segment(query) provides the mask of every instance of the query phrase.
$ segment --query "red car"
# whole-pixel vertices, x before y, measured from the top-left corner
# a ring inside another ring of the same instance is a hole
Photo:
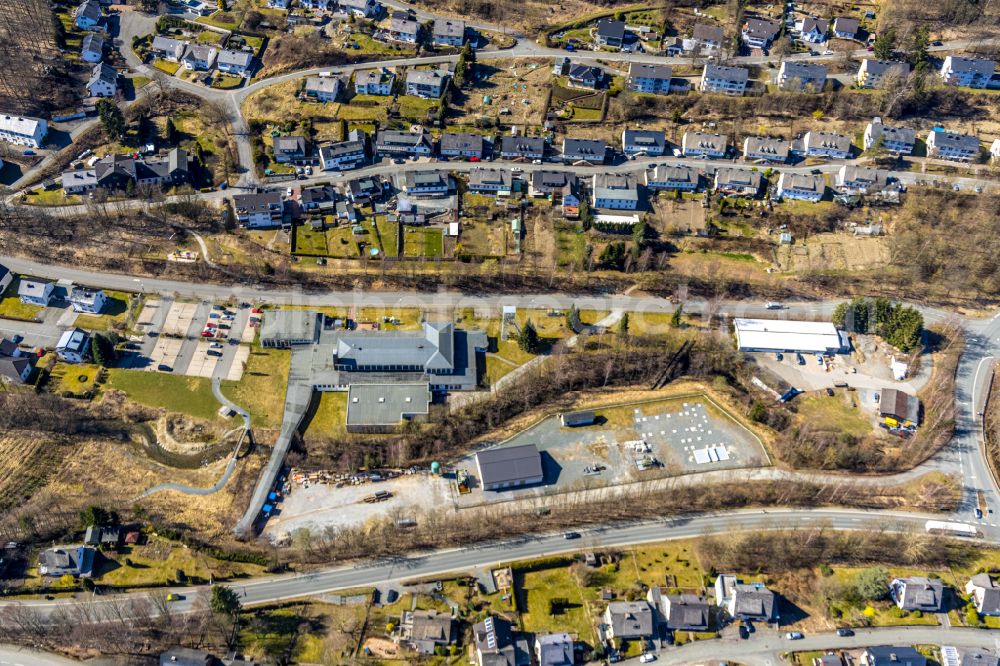
[[[480,158],[477,156],[472,156],[469,161],[472,162],[480,162]]]
[[[214,333],[210,330],[204,330],[200,333],[201,337],[211,337]]]

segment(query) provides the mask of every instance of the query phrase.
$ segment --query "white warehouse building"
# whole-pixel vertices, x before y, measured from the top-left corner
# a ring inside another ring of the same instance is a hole
[[[752,319],[737,318],[734,323],[738,349],[745,352],[794,352],[817,353],[844,353],[850,350],[848,335],[845,331],[839,331],[831,322],[817,322],[786,320]]]

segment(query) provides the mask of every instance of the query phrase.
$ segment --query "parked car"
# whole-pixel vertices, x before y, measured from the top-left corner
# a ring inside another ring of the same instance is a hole
[[[780,362],[783,361],[783,354],[780,352],[776,352],[775,357],[776,361]]]
[[[569,531],[563,533],[563,538],[568,540],[577,539],[582,536],[577,532]]]
[[[749,637],[749,632],[745,625],[741,625],[739,628],[739,634],[741,639],[748,639]]]
[[[639,659],[640,663],[649,663],[654,661],[657,659],[656,655],[649,653],[645,653]]]
[[[798,365],[805,365],[806,363],[805,359],[804,358],[801,353],[797,353],[796,356],[796,361]]]
[[[974,511],[975,513],[975,517],[978,519],[982,519],[983,515],[983,514],[982,510],[978,507],[976,507]]]
[[[781,303],[775,302],[767,302],[765,307],[770,310],[781,309],[783,309],[783,305]]]
[[[804,638],[803,633],[796,631],[792,631],[794,632],[789,632],[785,634],[786,639],[791,640],[799,640]]]
[[[218,342],[215,342],[211,343],[210,348],[216,349],[220,349],[224,347],[222,344]]]
[[[822,365],[824,364],[824,360],[822,354],[817,354],[816,357],[818,365]]]
[[[836,632],[837,636],[844,637],[849,637],[854,635],[856,633],[852,629],[848,628],[838,628]]]

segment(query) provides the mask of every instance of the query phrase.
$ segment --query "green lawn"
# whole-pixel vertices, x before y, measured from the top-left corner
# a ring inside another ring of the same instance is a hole
[[[377,96],[357,95],[349,103],[339,104],[336,113],[336,118],[351,121],[377,121],[383,125],[387,119],[387,108],[390,98]]]
[[[235,31],[239,25],[240,17],[234,12],[224,12],[218,11],[208,16],[196,18],[196,22],[198,22],[228,30]]]
[[[820,393],[801,397],[797,403],[799,415],[807,422],[821,429],[842,432],[857,436],[861,436],[870,433],[873,428],[872,423],[863,415],[855,404],[857,399],[854,393],[837,389],[834,396],[827,395],[825,391]],[[807,362],[816,362],[811,357]]]
[[[240,87],[244,80],[238,76],[234,76],[219,73],[213,80],[211,88],[224,89],[231,89]]]
[[[585,598],[584,591],[573,578],[568,567],[561,566],[537,571],[514,572],[523,629],[530,632],[568,632],[591,644],[595,644],[593,616],[599,611],[596,606],[591,606]],[[550,603],[553,599],[566,601],[554,609],[554,614],[550,614]]]
[[[124,292],[107,291],[105,295],[107,300],[103,312],[99,315],[79,315],[76,320],[76,325],[84,329],[94,331],[104,331],[123,328],[127,320],[131,294]]]
[[[404,256],[411,257],[439,257],[443,255],[443,230],[439,228],[423,227],[406,227],[403,234]]]
[[[263,427],[276,427],[280,425],[283,416],[290,361],[290,354],[289,350],[254,348],[251,352],[244,374],[240,382],[222,381],[222,392],[234,402],[250,412],[253,425]]]
[[[216,560],[193,549],[176,545],[154,536],[146,545],[126,547],[126,552],[120,554],[106,553],[101,564],[97,568],[99,575],[94,577],[103,584],[123,586],[146,586],[163,584],[176,580],[177,571],[181,569],[188,578],[224,580],[241,575],[253,576],[263,573],[263,566]],[[126,558],[132,562],[132,566],[126,566]]]
[[[42,307],[22,303],[18,295],[18,291],[20,282],[20,278],[15,278],[8,287],[4,294],[6,294],[0,301],[0,318],[16,319],[20,320],[33,321],[38,320],[43,309]]]
[[[216,46],[220,44],[224,34],[208,30],[204,30],[197,35],[196,42],[200,44],[204,44]]]
[[[52,371],[49,385],[55,393],[62,395],[67,393],[74,397],[83,397],[87,392],[95,390],[98,375],[101,367],[93,364],[69,364],[57,362]]]
[[[159,372],[119,369],[109,369],[107,382],[104,388],[124,391],[132,400],[151,407],[164,409],[168,411],[186,414],[193,417],[211,420],[218,418],[217,410],[221,407],[211,391],[211,380]]]
[[[171,76],[175,75],[178,70],[181,66],[180,63],[171,62],[157,58],[152,62],[152,66],[157,69]]]
[[[313,230],[308,222],[297,224],[294,229],[295,239],[295,251],[297,253],[315,256],[327,256],[328,252],[326,231],[318,230]]]
[[[307,418],[303,431],[305,435],[312,434],[323,437],[334,435],[343,434],[345,430],[347,401],[347,392],[320,392],[317,397],[315,410]]]
[[[24,199],[24,203],[28,205],[45,206],[62,206],[80,204],[82,201],[81,197],[74,195],[65,195],[62,189],[54,189],[50,190],[33,190],[27,193]]]
[[[398,98],[398,112],[402,117],[419,122],[425,122],[428,112],[439,105],[439,101],[435,99],[430,100],[408,95],[403,95]]]

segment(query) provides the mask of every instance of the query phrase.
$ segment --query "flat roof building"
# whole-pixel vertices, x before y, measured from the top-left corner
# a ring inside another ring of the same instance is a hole
[[[393,432],[402,422],[424,417],[428,414],[431,396],[427,382],[414,384],[351,384],[348,391],[346,426],[347,432],[362,433]]]
[[[820,353],[842,353],[850,348],[846,333],[838,330],[831,322],[818,322],[737,318],[734,322],[738,349],[747,352],[797,352]]]
[[[294,345],[309,344],[315,342],[317,338],[319,313],[307,310],[277,310],[266,313],[261,327],[260,342],[263,347],[280,348],[288,348]]]
[[[540,455],[535,444],[526,444],[521,446],[487,449],[476,454],[476,460],[479,476],[484,490],[496,491],[543,483],[544,477]]]

